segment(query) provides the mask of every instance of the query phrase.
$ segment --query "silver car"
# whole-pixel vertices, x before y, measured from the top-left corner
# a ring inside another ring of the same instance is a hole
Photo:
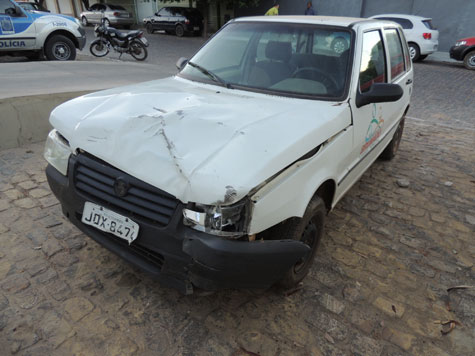
[[[80,16],[83,26],[87,26],[89,24],[98,24],[101,22],[101,18],[104,17],[106,26],[114,25],[115,26],[122,26],[126,28],[135,23],[135,21],[131,13],[129,13],[126,9],[119,5],[106,4],[102,4],[96,3],[91,6],[88,10],[81,13]]]

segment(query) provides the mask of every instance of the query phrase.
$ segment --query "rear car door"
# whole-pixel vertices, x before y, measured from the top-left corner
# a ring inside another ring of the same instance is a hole
[[[36,33],[32,15],[22,9],[11,0],[0,0],[0,51],[13,51],[34,49],[36,44]]]

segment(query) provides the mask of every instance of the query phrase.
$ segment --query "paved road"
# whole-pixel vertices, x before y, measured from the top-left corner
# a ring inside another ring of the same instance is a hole
[[[398,155],[392,162],[376,162],[329,216],[326,235],[315,265],[299,290],[289,295],[275,289],[257,292],[228,290],[205,296],[186,297],[159,285],[146,274],[134,268],[96,244],[62,218],[61,210],[45,181],[41,143],[0,152],[0,348],[3,354],[38,355],[263,355],[304,355],[425,356],[470,355],[475,348],[475,292],[469,289],[447,290],[450,286],[475,285],[475,243],[475,159],[473,152],[475,137],[475,121],[469,105],[473,105],[474,73],[458,67],[425,63],[417,64],[413,104]],[[441,331],[450,329],[436,322],[456,319],[455,329],[444,336]]]

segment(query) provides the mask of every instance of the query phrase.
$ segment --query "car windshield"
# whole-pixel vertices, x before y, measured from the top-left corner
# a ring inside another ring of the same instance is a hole
[[[191,64],[185,66],[179,75],[190,80],[212,82],[232,88],[276,93],[289,96],[307,96],[331,99],[343,98],[349,75],[349,50],[352,42],[350,29],[317,25],[259,22],[238,22],[229,24],[219,32],[190,60]]]

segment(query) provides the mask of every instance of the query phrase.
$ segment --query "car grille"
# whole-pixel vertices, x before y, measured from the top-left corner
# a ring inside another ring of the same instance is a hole
[[[107,207],[120,213],[125,213],[132,218],[137,218],[161,226],[167,226],[173,216],[178,204],[178,200],[173,196],[159,189],[139,180],[99,159],[86,153],[83,153],[77,156],[74,168],[74,184],[78,193],[87,199]],[[129,188],[127,194],[121,197],[116,194],[114,188],[115,181],[119,177],[129,183]]]

